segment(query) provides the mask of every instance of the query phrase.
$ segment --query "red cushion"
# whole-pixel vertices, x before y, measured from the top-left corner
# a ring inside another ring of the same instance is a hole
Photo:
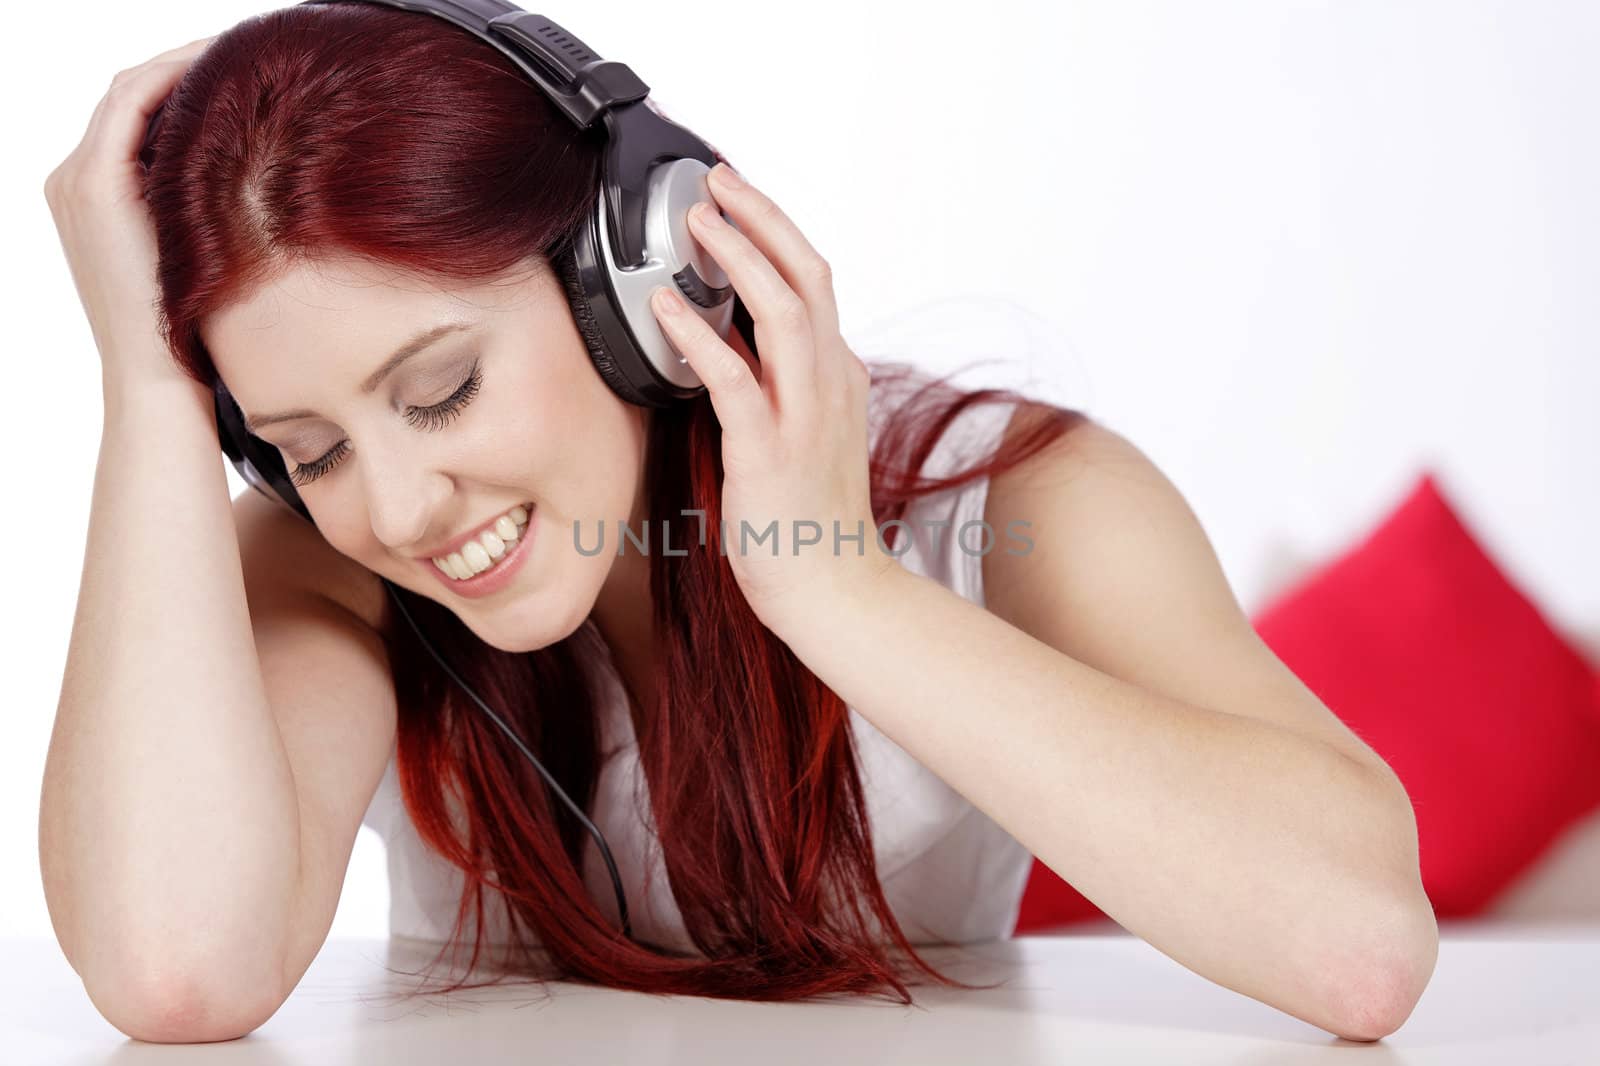
[[[1562,639],[1489,557],[1447,503],[1432,473],[1424,473],[1398,508],[1365,539],[1269,605],[1254,621],[1264,641],[1326,705],[1388,762],[1405,785],[1416,813],[1423,885],[1441,918],[1477,914],[1564,830],[1600,805],[1600,682],[1592,665]],[[1037,861],[1022,901],[1018,933],[1103,916],[1097,909]]]
[[[1417,818],[1422,880],[1439,917],[1477,914],[1563,831],[1600,804],[1600,694],[1593,666],[1563,639],[1489,557],[1443,496],[1432,473],[1424,473],[1401,505],[1363,542],[1261,612],[1255,625],[1262,638],[1311,690],[1394,769],[1410,795]]]
[[[1106,917],[1102,912],[1039,860],[1035,859],[1022,899],[1015,931],[1017,935],[1049,929],[1073,923],[1100,919]]]

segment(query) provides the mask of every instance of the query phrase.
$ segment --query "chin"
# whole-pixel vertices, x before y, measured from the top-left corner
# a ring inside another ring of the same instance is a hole
[[[489,631],[482,630],[466,617],[461,619],[484,643],[505,653],[520,654],[539,650],[555,644],[571,635],[583,622],[585,616],[568,611],[553,611],[546,601],[533,606],[534,596],[523,599],[528,606],[505,607],[504,614]]]

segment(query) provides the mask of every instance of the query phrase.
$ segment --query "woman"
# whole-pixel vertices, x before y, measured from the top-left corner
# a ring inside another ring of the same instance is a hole
[[[499,944],[514,968],[636,989],[758,999],[891,991],[932,970],[912,944],[1008,935],[1033,853],[1118,921],[1197,973],[1345,1036],[1374,1040],[1404,1021],[1432,970],[1438,934],[1418,876],[1414,819],[1395,776],[1258,642],[1183,498],[1133,445],[1077,413],[991,390],[962,394],[889,367],[870,372],[841,339],[826,262],[768,197],[717,167],[710,188],[735,228],[695,220],[691,229],[752,310],[760,361],[736,333],[726,344],[693,316],[660,312],[661,327],[709,388],[698,400],[658,411],[626,404],[595,373],[567,301],[560,253],[594,196],[598,143],[563,123],[537,89],[483,42],[420,14],[336,3],[274,12],[120,74],[46,192],[104,363],[105,431],[78,611],[44,785],[41,848],[47,900],[63,948],[101,1012],[130,1036],[169,1041],[229,1039],[258,1027],[294,988],[326,936],[362,818],[388,835],[398,915]],[[608,830],[638,916],[626,939],[583,828],[395,621],[378,579],[392,581],[441,652]],[[230,504],[218,469],[210,385],[219,374],[260,436],[280,448],[316,528],[251,492]],[[613,551],[622,521],[634,533],[669,523],[672,549]],[[169,96],[148,174],[135,160],[151,113]],[[722,537],[778,521],[781,551]]]

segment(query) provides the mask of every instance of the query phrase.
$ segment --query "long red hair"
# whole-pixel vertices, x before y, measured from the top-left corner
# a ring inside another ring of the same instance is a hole
[[[720,550],[650,555],[652,598],[665,657],[638,745],[671,889],[699,955],[684,956],[624,938],[590,897],[579,874],[586,833],[520,755],[437,668],[405,625],[384,633],[399,702],[397,764],[404,804],[422,839],[466,875],[451,946],[459,947],[470,915],[475,924],[471,963],[485,946],[484,899],[498,897],[524,950],[496,962],[501,968],[643,991],[782,1001],[840,992],[890,994],[906,1003],[917,972],[953,985],[914,951],[891,912],[878,879],[846,705],[753,616]],[[579,132],[496,50],[436,18],[361,3],[293,7],[250,18],[215,39],[172,93],[155,143],[145,191],[158,236],[162,326],[172,354],[190,376],[210,386],[217,372],[197,333],[199,322],[286,262],[336,251],[456,280],[493,277],[532,255],[552,257],[590,212],[600,172],[598,131]],[[592,802],[600,764],[593,625],[533,653],[508,654],[485,645],[443,605],[403,589],[404,602],[443,656],[513,726],[575,801]],[[894,410],[871,455],[874,515],[880,524],[903,514],[911,500],[1008,469],[1067,430],[1083,416],[1048,404],[1030,404],[1029,431],[980,463],[942,479],[917,474],[949,423],[972,404],[1026,400],[1010,390],[961,391],[936,380]],[[683,509],[702,509],[709,532],[720,529],[721,432],[708,397],[655,412],[646,459],[651,527],[670,522],[672,543],[690,543],[700,527]],[[874,388],[905,366],[873,366]]]

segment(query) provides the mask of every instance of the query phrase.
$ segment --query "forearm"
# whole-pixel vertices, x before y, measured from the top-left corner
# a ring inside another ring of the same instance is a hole
[[[1426,903],[1417,882],[1414,821],[1402,790],[1323,743],[1266,722],[1170,699],[1081,664],[928,579],[896,569],[889,588],[815,614],[827,624],[789,626],[783,636],[804,662],[859,712],[993,819],[1123,926],[1208,979],[1327,1027],[1351,1014],[1339,999],[1367,994],[1350,984],[1387,971],[1380,953],[1421,953]]]
[[[41,795],[40,856],[47,901],[61,946],[92,992],[136,984],[142,995],[204,975],[249,981],[280,952],[298,876],[298,815],[290,766],[266,699],[244,592],[239,549],[208,396],[197,384],[176,381],[123,389],[108,382],[104,429],[94,487],[80,591]]]

